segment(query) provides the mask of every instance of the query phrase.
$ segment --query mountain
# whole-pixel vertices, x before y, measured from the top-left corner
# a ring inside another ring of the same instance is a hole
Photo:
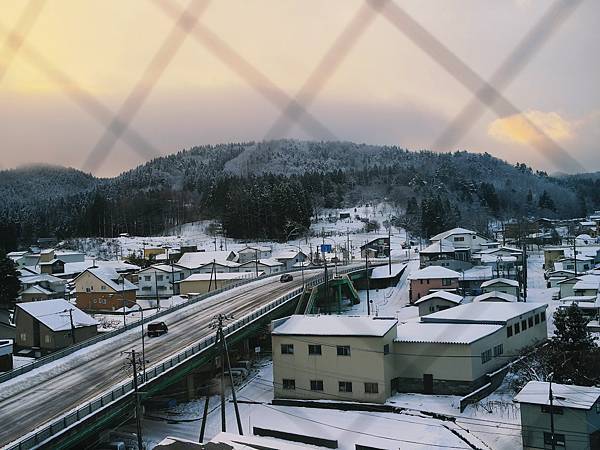
[[[306,225],[312,211],[323,207],[342,207],[386,199],[397,206],[396,216],[411,219],[405,223],[425,233],[425,228],[416,226],[431,214],[441,227],[456,222],[485,231],[489,220],[528,216],[545,216],[566,217],[580,216],[600,206],[600,174],[588,174],[554,177],[520,164],[513,165],[489,155],[464,152],[438,153],[427,151],[413,152],[393,146],[377,146],[347,142],[321,142],[278,140],[258,143],[250,142],[197,147],[155,159],[113,178],[99,179],[74,169],[49,166],[33,166],[0,172],[0,218],[3,224],[0,234],[8,236],[4,247],[14,247],[15,242],[26,243],[37,236],[110,236],[125,231],[141,235],[156,234],[167,228],[202,218],[212,218],[222,222],[227,232],[238,237],[281,237],[282,229],[294,223]]]

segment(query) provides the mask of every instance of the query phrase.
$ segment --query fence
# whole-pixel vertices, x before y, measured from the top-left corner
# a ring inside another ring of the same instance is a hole
[[[58,435],[74,427],[82,420],[87,418],[125,398],[133,392],[133,381],[130,380],[122,383],[117,387],[97,397],[56,419],[44,427],[25,436],[3,448],[7,450],[25,450],[37,448]],[[203,352],[214,344],[215,336],[207,336],[194,345],[146,370],[146,381],[139,384],[140,390],[149,382],[177,367]],[[304,289],[300,287],[224,327],[223,331],[226,336],[231,335],[240,329],[257,320],[287,302],[301,294]],[[324,282],[324,277],[321,276],[306,283],[307,288]],[[355,267],[337,270],[339,274],[362,270]],[[196,296],[193,301],[199,301],[207,296]],[[328,279],[333,278],[334,274],[329,274]]]

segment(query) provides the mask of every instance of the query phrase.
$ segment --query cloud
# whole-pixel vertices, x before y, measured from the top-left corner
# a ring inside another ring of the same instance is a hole
[[[543,131],[547,136],[556,141],[562,141],[570,139],[574,137],[574,132],[577,124],[565,119],[555,112],[546,112],[534,110],[530,110],[523,113],[493,120],[488,128],[488,135],[498,140],[508,142],[514,142],[522,144],[528,144],[538,138],[538,133],[534,128],[530,126],[529,122],[533,123],[536,127]]]

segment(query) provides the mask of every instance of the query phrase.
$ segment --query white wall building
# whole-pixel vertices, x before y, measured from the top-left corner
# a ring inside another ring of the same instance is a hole
[[[191,275],[191,270],[177,265],[156,264],[140,271],[138,274],[138,286],[137,297],[142,298],[168,298],[179,293],[179,288],[177,282],[182,280]]]

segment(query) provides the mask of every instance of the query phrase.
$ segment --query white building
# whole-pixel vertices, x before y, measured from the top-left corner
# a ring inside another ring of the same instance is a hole
[[[247,246],[242,249],[238,251],[238,262],[243,264],[249,261],[253,261],[259,259],[267,259],[272,257],[272,251],[271,247],[265,246],[261,246],[257,245],[255,246]]]
[[[258,273],[262,272],[268,275],[277,273],[285,271],[285,267],[283,263],[273,258],[266,259],[262,259],[257,261],[248,261],[240,265],[239,266],[239,272],[253,272]]]
[[[291,270],[296,267],[298,267],[297,264],[302,264],[307,260],[307,255],[301,251],[294,249],[289,250],[285,250],[277,253],[273,255],[273,258],[283,264],[282,270],[286,271]]]
[[[182,280],[191,275],[191,270],[177,265],[155,264],[138,272],[138,286],[137,297],[142,298],[167,298],[179,294],[179,290],[177,282]]]
[[[198,269],[214,261],[218,263],[232,262],[236,262],[237,257],[234,251],[203,251],[201,252],[188,252],[183,254],[177,262],[178,265],[190,270],[194,273],[198,273]]]
[[[422,316],[453,307],[459,305],[463,300],[462,296],[446,291],[437,291],[420,298],[414,303],[419,309],[419,316]]]
[[[520,288],[518,282],[514,280],[503,278],[497,278],[490,280],[486,281],[481,284],[481,288],[484,293],[488,293],[494,291],[501,292],[512,295],[518,298],[520,297]]]
[[[502,292],[496,291],[490,291],[483,294],[473,297],[473,303],[482,302],[517,302],[518,300],[516,296]]]

